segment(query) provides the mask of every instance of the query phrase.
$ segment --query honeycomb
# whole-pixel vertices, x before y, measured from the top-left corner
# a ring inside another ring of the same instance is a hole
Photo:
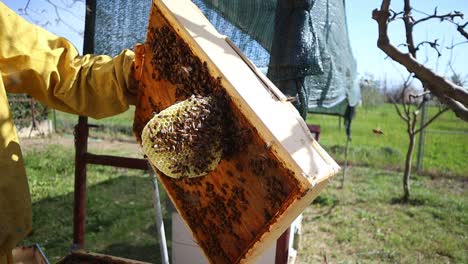
[[[221,125],[222,114],[215,99],[212,97],[192,96],[190,98],[175,104],[169,107],[157,114],[147,123],[142,132],[142,141],[143,151],[146,155],[148,159],[156,168],[167,176],[174,178],[188,178],[201,176],[205,175],[216,168],[221,159],[223,151],[222,144],[222,129]]]

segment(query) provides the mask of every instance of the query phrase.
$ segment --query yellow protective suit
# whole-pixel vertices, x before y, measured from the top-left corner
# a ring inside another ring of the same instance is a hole
[[[126,50],[114,58],[106,56],[95,56],[91,55],[79,56],[77,50],[67,40],[56,36],[39,27],[30,24],[0,2],[0,162],[0,264],[11,262],[11,250],[31,231],[32,223],[32,214],[29,190],[19,142],[9,109],[6,92],[15,93],[27,93],[48,106],[62,111],[99,118],[115,115],[128,109],[129,104],[136,100],[136,90],[131,75],[134,57],[133,52]]]

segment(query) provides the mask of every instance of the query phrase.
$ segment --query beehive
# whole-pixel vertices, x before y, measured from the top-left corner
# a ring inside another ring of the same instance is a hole
[[[185,100],[193,94],[204,96],[214,96],[223,102],[223,123],[226,133],[223,139],[223,158],[214,171],[203,177],[178,179],[170,178],[159,172],[159,178],[176,208],[191,230],[210,263],[250,263],[270,246],[325,186],[330,178],[338,172],[339,167],[311,136],[306,125],[295,109],[278,90],[231,43],[227,38],[219,34],[193,3],[188,0],[153,0],[146,41],[143,48],[136,51],[136,76],[140,81],[138,101],[135,116],[134,131],[139,141],[143,127],[154,115],[179,101]]]

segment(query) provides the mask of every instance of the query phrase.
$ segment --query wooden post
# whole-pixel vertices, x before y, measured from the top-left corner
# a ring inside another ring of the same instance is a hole
[[[276,247],[275,264],[286,264],[288,263],[289,251],[290,228],[287,228],[284,232],[278,239],[276,245]]]
[[[73,245],[74,249],[85,249],[85,227],[86,205],[86,163],[87,143],[89,130],[87,117],[79,116],[78,123],[75,127],[75,172],[74,195],[74,208]],[[90,54],[94,53],[94,42],[95,22],[96,0],[86,0],[85,30],[83,52],[85,54]]]
[[[73,241],[73,249],[84,249],[85,245],[85,227],[86,205],[86,176],[87,178],[86,164],[87,142],[89,129],[87,122],[87,117],[80,116],[78,123],[75,127],[75,149],[76,153],[75,158],[75,172],[74,195],[74,211],[73,232],[74,230]]]
[[[57,133],[57,122],[56,115],[56,111],[57,110],[53,109],[53,118],[54,128],[54,132]]]

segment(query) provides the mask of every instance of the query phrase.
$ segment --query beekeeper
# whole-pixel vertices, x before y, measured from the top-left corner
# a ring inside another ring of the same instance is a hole
[[[0,163],[0,264],[12,263],[11,250],[31,232],[32,224],[31,201],[25,169],[18,138],[9,107],[6,93],[27,93],[47,106],[66,112],[98,118],[108,117],[123,112],[128,109],[129,105],[136,101],[136,86],[131,76],[134,57],[133,52],[126,50],[116,57],[88,55],[80,56],[72,44],[63,38],[58,37],[43,29],[29,23],[0,2]]]

